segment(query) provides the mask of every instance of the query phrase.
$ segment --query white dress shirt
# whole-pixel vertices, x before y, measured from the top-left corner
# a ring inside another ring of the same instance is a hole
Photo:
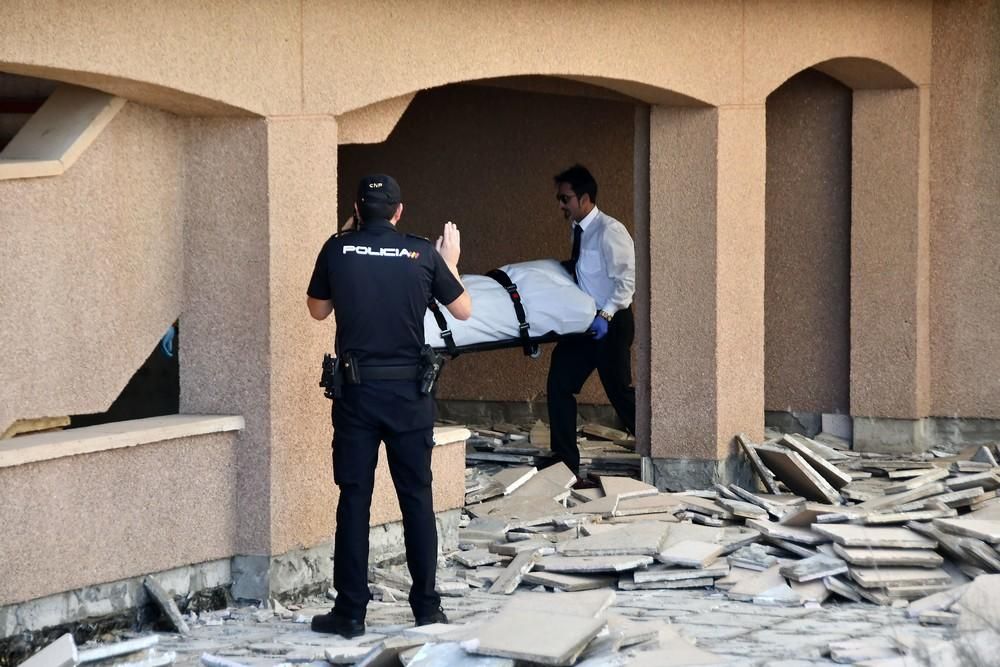
[[[632,303],[635,287],[635,253],[633,240],[624,225],[617,220],[603,213],[595,206],[587,216],[577,223],[583,230],[580,253],[576,268],[579,287],[594,298],[597,308],[613,315],[619,310],[626,308]]]

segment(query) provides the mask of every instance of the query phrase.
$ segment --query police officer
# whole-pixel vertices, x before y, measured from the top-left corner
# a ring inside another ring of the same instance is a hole
[[[387,459],[402,514],[407,562],[413,583],[408,600],[418,625],[447,621],[435,589],[437,538],[432,499],[431,459],[434,415],[433,397],[421,393],[418,380],[424,337],[424,313],[431,297],[444,304],[457,320],[471,317],[471,300],[459,278],[460,234],[455,224],[447,223],[437,243],[395,230],[403,210],[398,183],[386,174],[375,174],[360,180],[355,205],[358,228],[336,234],[321,249],[307,292],[309,313],[319,321],[335,313],[337,352],[345,382],[333,406],[333,472],[339,491],[334,556],[335,605],[330,613],[313,617],[312,630],[353,638],[365,633],[364,623],[369,594],[367,579],[370,508],[380,440],[386,443]]]

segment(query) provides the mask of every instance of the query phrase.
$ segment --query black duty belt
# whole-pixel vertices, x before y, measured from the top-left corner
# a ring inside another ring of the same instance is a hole
[[[383,366],[361,365],[359,375],[362,382],[374,380],[416,380],[420,375],[419,370],[419,366],[414,365],[400,366]]]

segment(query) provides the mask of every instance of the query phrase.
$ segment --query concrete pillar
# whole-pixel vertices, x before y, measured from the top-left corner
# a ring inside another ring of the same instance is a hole
[[[185,230],[185,306],[180,319],[181,353],[181,412],[241,414],[247,425],[239,440],[238,499],[238,556],[232,569],[254,584],[243,586],[246,597],[265,597],[274,584],[274,556],[298,547],[308,548],[329,542],[335,504],[330,457],[329,403],[317,386],[322,352],[332,348],[332,327],[312,321],[305,306],[305,292],[319,248],[336,228],[337,126],[328,115],[271,119],[206,119],[191,122]],[[329,575],[329,547],[315,558],[316,576],[325,580]]]
[[[921,419],[929,413],[929,93],[928,87],[896,90],[855,90],[853,108],[852,171],[851,395],[851,414],[855,416],[854,447],[871,451],[921,451],[929,445]]]
[[[765,134],[763,105],[742,107],[710,108],[653,107],[650,126],[650,371],[651,439],[657,485],[669,488],[700,485],[745,476],[742,457],[734,457],[733,437],[741,431],[760,439],[763,426],[763,327]]]

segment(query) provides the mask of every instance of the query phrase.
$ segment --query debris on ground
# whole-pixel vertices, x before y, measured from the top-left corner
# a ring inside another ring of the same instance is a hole
[[[456,551],[442,555],[437,586],[452,624],[415,628],[406,602],[411,581],[404,565],[380,562],[369,569],[369,633],[352,640],[310,633],[301,624],[329,608],[326,599],[304,607],[271,600],[265,606],[186,615],[193,636],[173,636],[157,655],[153,645],[114,663],[152,665],[178,654],[176,664],[230,667],[307,663],[330,664],[498,667],[521,665],[637,666],[648,665],[772,665],[777,657],[876,666],[991,664],[1000,647],[1000,473],[995,445],[908,456],[860,454],[835,437],[779,434],[760,444],[739,436],[739,448],[755,472],[758,487],[716,484],[710,489],[663,491],[635,479],[640,459],[626,434],[587,424],[580,439],[601,456],[587,456],[586,486],[562,463],[552,465],[544,423],[521,427],[502,423],[476,429],[469,448],[465,507]],[[72,661],[31,664],[70,667],[87,655],[114,656],[134,644],[94,654],[82,649]],[[232,638],[238,626],[248,637],[237,646],[199,642],[198,637]]]

